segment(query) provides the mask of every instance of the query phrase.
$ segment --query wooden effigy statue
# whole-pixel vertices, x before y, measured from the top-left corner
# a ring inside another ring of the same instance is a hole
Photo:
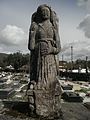
[[[61,93],[61,88],[58,79],[58,62],[57,55],[60,51],[61,49],[59,36],[58,31],[58,19],[56,14],[48,5],[44,4],[45,5],[40,5],[37,10],[32,16],[31,24],[29,34],[29,39],[28,48],[31,52],[30,59],[30,82],[28,85],[28,89],[27,91],[29,104],[31,111],[35,112],[38,115],[45,117],[54,116],[52,115],[57,114],[59,115],[61,107],[60,101]]]

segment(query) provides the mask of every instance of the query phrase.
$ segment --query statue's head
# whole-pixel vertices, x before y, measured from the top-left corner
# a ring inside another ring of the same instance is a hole
[[[44,4],[42,5],[41,5],[38,7],[36,12],[32,15],[32,22],[38,23],[42,22],[42,20],[50,19],[50,21],[56,30],[57,28],[58,30],[58,18],[56,12],[51,9],[51,7],[45,4]]]
[[[37,12],[39,15],[43,20],[50,19],[50,13],[51,15],[50,11],[50,7],[45,4],[44,5],[40,5],[37,10]]]

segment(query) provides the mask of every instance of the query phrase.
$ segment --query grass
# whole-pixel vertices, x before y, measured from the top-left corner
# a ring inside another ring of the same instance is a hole
[[[80,89],[82,90],[77,90],[74,92],[80,92],[87,93],[87,91],[90,91],[90,87],[89,89],[85,88]]]

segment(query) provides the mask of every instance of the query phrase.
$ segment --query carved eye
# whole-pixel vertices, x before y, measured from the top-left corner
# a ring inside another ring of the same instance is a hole
[[[41,14],[46,16],[50,16],[50,12],[48,8],[45,7],[41,9]]]

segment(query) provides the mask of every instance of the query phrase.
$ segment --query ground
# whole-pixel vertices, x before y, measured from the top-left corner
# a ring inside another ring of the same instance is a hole
[[[85,107],[82,103],[63,103],[62,106],[62,110],[64,114],[63,117],[64,115],[64,120],[90,120],[90,110]]]
[[[14,103],[16,104],[9,103],[8,105],[4,105],[6,106],[4,107],[2,112],[0,112],[0,120],[42,120],[42,118],[34,118],[35,116],[30,117],[25,113],[27,113],[27,109],[25,108],[27,108],[27,103]],[[57,119],[60,120],[90,120],[90,109],[87,109],[86,106],[83,105],[83,103],[70,103],[66,102],[68,103],[62,103],[62,109],[63,115],[63,119]],[[13,107],[10,107],[14,105],[17,105]],[[26,109],[26,111],[24,110]],[[90,106],[90,103],[89,104]]]

